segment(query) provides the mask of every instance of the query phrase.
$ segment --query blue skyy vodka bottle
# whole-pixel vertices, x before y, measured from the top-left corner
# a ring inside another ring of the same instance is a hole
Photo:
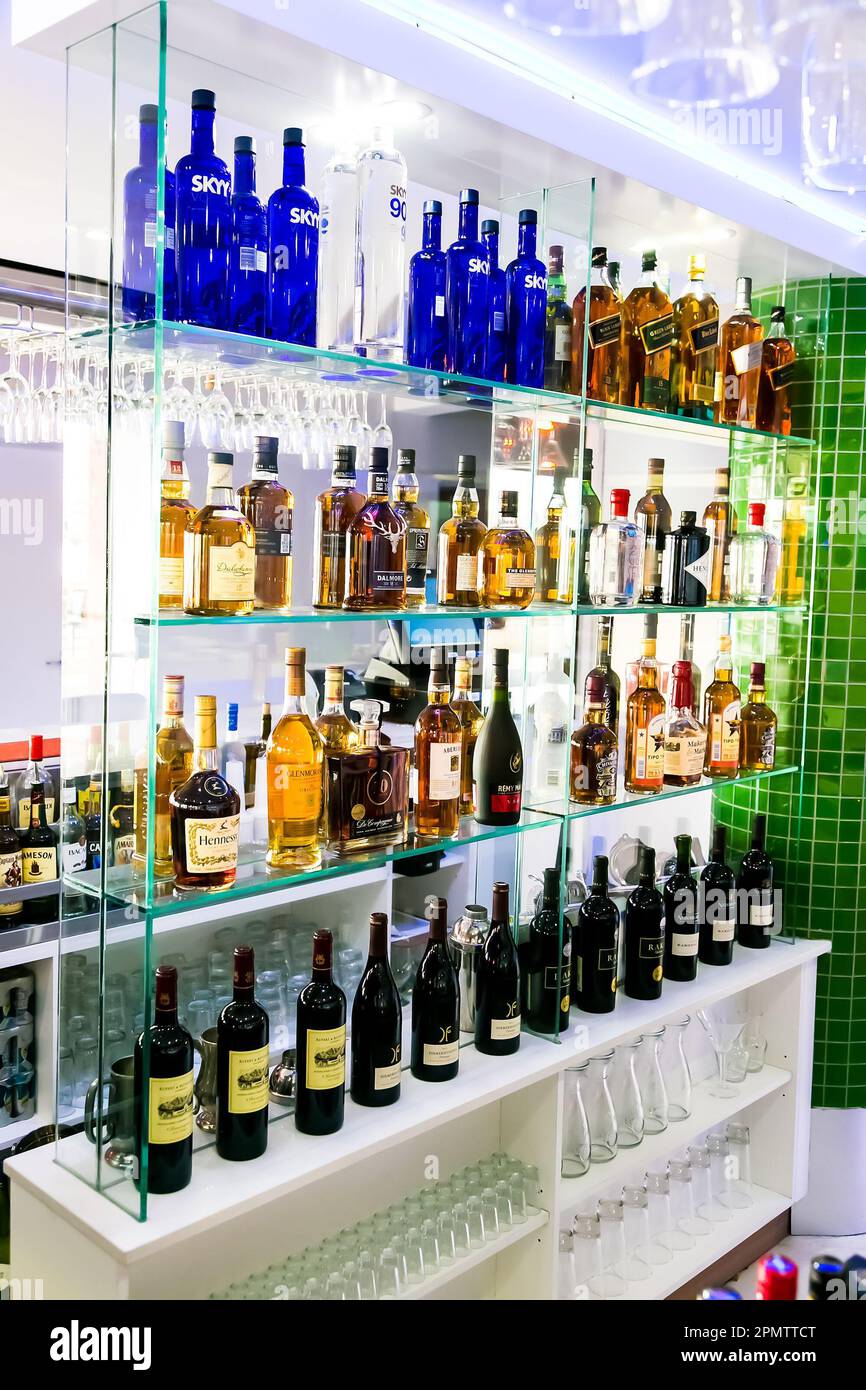
[[[178,320],[214,328],[228,327],[227,292],[229,254],[231,243],[231,182],[228,167],[214,152],[215,97],[212,91],[197,88],[192,94],[191,151],[177,163],[175,174],[177,188],[176,245],[178,289]]]
[[[478,238],[478,190],[466,189],[461,192],[458,237],[447,252],[446,309],[448,324],[448,343],[446,357],[446,370],[460,374],[479,377],[485,376],[488,329],[489,263],[486,248]]]
[[[395,147],[392,130],[384,125],[373,128],[371,143],[358,157],[358,193],[355,322],[355,347],[360,354],[387,360],[402,361],[404,332],[406,207],[407,166],[404,158]]]
[[[544,387],[544,351],[547,287],[547,268],[536,256],[537,212],[533,209],[522,209],[518,217],[518,244],[517,257],[509,265],[506,272],[507,292],[508,354],[506,374],[509,382],[530,387]]]
[[[312,347],[316,346],[316,317],[319,223],[319,202],[305,186],[305,160],[303,134],[300,128],[285,128],[283,138],[283,185],[271,194],[268,206],[269,275],[268,298],[268,333],[273,338]]]
[[[482,236],[489,258],[489,330],[486,365],[486,377],[493,381],[501,382],[505,380],[507,352],[506,273],[499,265],[499,221],[486,219],[482,224]]]
[[[143,321],[155,318],[155,267],[157,188],[157,138],[158,106],[147,104],[139,108],[139,163],[126,174],[124,181],[124,247],[122,281],[122,306],[126,321]],[[177,291],[175,253],[175,177],[167,167],[165,173],[164,221],[165,233],[163,295],[163,319],[174,320],[177,312],[176,295]]]
[[[251,136],[237,136],[234,142],[234,176],[232,198],[232,239],[229,261],[228,296],[229,326],[233,331],[262,337],[265,333],[267,294],[267,222],[265,210],[256,193],[256,142]]]
[[[445,302],[446,280],[446,256],[441,247],[442,203],[437,200],[428,200],[423,203],[422,248],[412,256],[409,269],[408,320],[406,361],[411,365],[438,371],[444,370],[447,342],[447,326]]]

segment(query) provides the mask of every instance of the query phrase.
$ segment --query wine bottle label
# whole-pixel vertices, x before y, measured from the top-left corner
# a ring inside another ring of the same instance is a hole
[[[721,711],[712,713],[710,723],[710,760],[713,765],[737,767],[739,762],[740,732],[740,715],[741,701],[733,700]]]
[[[205,874],[225,872],[237,868],[240,816],[233,816],[203,819],[189,818],[184,823],[184,832],[187,872]]]
[[[453,1042],[445,1041],[434,1043],[424,1043],[423,1047],[422,1060],[423,1066],[449,1066],[458,1061],[459,1053],[459,1040],[454,1040]],[[442,1031],[451,1032],[450,1028]]]
[[[287,528],[281,528],[270,526],[255,526],[255,552],[257,557],[287,557],[292,555],[292,540],[291,519]]]
[[[457,591],[476,591],[478,586],[478,559],[477,555],[462,554],[457,557],[455,586]]]
[[[571,357],[572,329],[570,324],[556,324],[554,330],[554,360],[558,362],[565,362],[570,361]]]
[[[706,740],[704,734],[683,732],[668,735],[665,742],[664,769],[665,776],[699,776],[703,768]]]
[[[153,1145],[175,1143],[191,1138],[193,1131],[193,1071],[191,1068],[187,1073],[169,1077],[150,1077],[149,1089],[148,1143]]]
[[[593,349],[600,348],[619,341],[621,329],[621,313],[617,313],[592,320],[588,327],[589,346]]]
[[[208,599],[212,601],[252,601],[254,597],[255,549],[242,541],[238,541],[230,546],[211,545],[207,551],[208,563]]]
[[[20,887],[22,880],[22,868],[21,855],[18,850],[11,853],[0,853],[0,888],[8,889]]]
[[[598,953],[597,968],[598,972],[607,973],[616,970],[618,958],[617,947],[611,948],[601,948]]]
[[[490,1034],[491,1041],[509,1040],[519,1035],[521,1026],[521,1016],[519,1011],[506,1019],[491,1019]],[[516,1001],[512,1008],[519,1009]]]
[[[718,919],[712,923],[712,941],[724,943],[733,941],[735,933],[735,921],[732,919]]]
[[[679,932],[671,932],[671,951],[673,956],[685,957],[696,956],[698,949],[698,933],[694,932],[683,933]]]
[[[790,385],[794,378],[796,369],[796,361],[792,361],[773,368],[769,369],[767,373],[773,390],[777,391],[781,390]]]
[[[263,1110],[268,1105],[268,1080],[269,1048],[267,1044],[259,1048],[247,1051],[230,1049],[228,1057],[228,1086],[227,1109],[230,1114],[247,1114]]]
[[[134,848],[134,834],[130,834],[118,835],[114,840],[112,848],[114,866],[130,864]]]
[[[761,366],[763,350],[762,340],[743,344],[731,352],[731,360],[735,374],[740,376]]]
[[[18,828],[23,831],[29,829],[31,812],[31,803],[29,795],[20,799],[18,803]],[[45,796],[45,817],[48,824],[54,823],[55,815],[55,800],[53,796]],[[84,792],[85,802],[89,793]],[[85,807],[83,813],[87,813]]]
[[[21,853],[22,875],[22,881],[26,884],[31,884],[56,880],[58,876],[57,851],[56,846],[50,845],[23,848]]]
[[[429,799],[434,800],[449,800],[458,798],[460,793],[461,741],[431,743],[429,765]]]
[[[423,594],[425,590],[426,572],[429,542],[429,531],[425,528],[410,528],[407,537],[407,592],[414,594]]]
[[[159,565],[159,589],[160,597],[182,597],[184,584],[184,562],[183,557],[160,556]]]
[[[765,903],[750,903],[748,917],[749,925],[762,927],[768,929],[773,926],[774,916],[774,909],[772,900]]]
[[[717,346],[719,337],[719,318],[717,317],[692,326],[688,331],[690,346],[694,352],[698,353],[713,349]]]
[[[398,1061],[385,1066],[378,1066],[374,1068],[374,1091],[383,1091],[392,1089],[401,1083],[401,1067],[399,1059],[400,1048],[398,1044],[396,1049],[398,1056]]]
[[[639,957],[643,959],[658,959],[663,955],[664,945],[664,936],[650,938],[642,937],[639,940]]]
[[[673,314],[669,313],[639,325],[639,332],[645,352],[649,354],[666,350],[670,347],[673,341]]]
[[[336,1028],[328,1029],[308,1029],[306,1037],[306,1084],[308,1089],[318,1091],[344,1086],[345,1077],[346,1026],[344,1024]]]
[[[273,768],[269,788],[268,801],[271,817],[276,820],[292,821],[317,819],[321,813],[323,798],[323,773],[321,764],[299,765],[278,762]]]
[[[664,772],[665,752],[664,725],[664,715],[660,714],[653,717],[644,728],[637,728],[634,734],[634,781],[662,781]]]

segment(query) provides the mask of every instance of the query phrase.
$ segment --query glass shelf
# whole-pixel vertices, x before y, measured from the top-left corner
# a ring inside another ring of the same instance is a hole
[[[622,616],[655,614],[660,617],[670,614],[742,615],[771,613],[778,614],[806,614],[809,607],[804,603],[754,604],[710,603],[699,606],[689,606],[654,604],[637,604],[629,606],[597,605],[578,605],[575,611],[578,616],[618,617]]]
[[[799,771],[798,765],[789,765],[766,771],[744,773],[733,779],[717,779],[703,778],[699,784],[687,787],[666,787],[661,792],[650,795],[625,792],[622,782],[618,782],[618,795],[616,800],[608,805],[582,805],[574,801],[561,798],[546,802],[542,801],[530,807],[538,815],[557,816],[570,821],[633,808],[639,806],[647,808],[663,801],[713,790],[718,791],[728,788],[794,774]]]
[[[763,444],[776,443],[785,446],[814,446],[815,439],[767,432],[745,426],[719,423],[636,407],[588,400],[586,404],[587,419],[632,425],[657,431],[661,430],[679,435],[704,436],[710,439],[714,436],[721,440],[734,437],[739,441],[758,441]]]

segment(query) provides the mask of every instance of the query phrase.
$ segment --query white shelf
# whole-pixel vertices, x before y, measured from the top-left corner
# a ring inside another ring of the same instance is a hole
[[[544,1228],[549,1222],[549,1215],[546,1211],[529,1209],[526,1221],[516,1225],[498,1238],[476,1249],[417,1285],[413,1285],[400,1297],[399,1301],[421,1300],[437,1292],[467,1272],[489,1261],[513,1245]]]

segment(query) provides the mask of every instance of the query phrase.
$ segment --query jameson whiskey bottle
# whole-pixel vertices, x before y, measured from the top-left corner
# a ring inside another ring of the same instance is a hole
[[[585,286],[579,291],[573,303],[572,347],[571,390],[573,394],[583,394],[584,375],[583,370],[584,338],[586,334],[586,397],[606,403],[616,403],[618,399],[621,348],[622,300],[608,267],[606,247],[593,247],[592,252],[589,298],[589,314],[587,322]]]
[[[155,762],[154,851],[153,855],[154,873],[157,878],[170,878],[174,872],[170,818],[170,798],[173,792],[187,781],[192,771],[193,757],[193,743],[183,723],[184,701],[184,677],[168,674],[163,680],[162,716],[156,733]],[[148,754],[146,746],[137,758],[134,779],[133,822],[134,846],[132,860],[134,872],[145,874],[147,854],[149,790],[148,777]]]
[[[421,712],[415,724],[415,765],[417,772],[417,793],[415,811],[415,828],[419,835],[440,838],[455,835],[459,826],[461,790],[462,726],[450,703],[450,685],[442,648],[432,648],[427,706]]]
[[[722,634],[715,666],[715,678],[708,687],[704,699],[704,722],[707,732],[707,744],[704,772],[707,776],[723,779],[737,777],[739,768],[741,703],[740,691],[733,681],[733,666],[731,652],[731,638],[729,634]]]
[[[657,259],[655,251],[645,251],[642,257],[642,278],[626,299],[622,311],[619,404],[666,412],[669,406],[671,345],[673,340],[673,311],[670,299],[657,280]]]
[[[288,647],[285,653],[285,698],[282,712],[269,740],[267,756],[268,790],[268,865],[277,868],[307,869],[318,867],[321,861],[319,834],[324,799],[323,745],[322,738],[309,718],[304,705],[306,656],[305,648]]]
[[[737,515],[730,501],[730,471],[726,466],[716,470],[714,497],[704,510],[703,525],[707,530],[711,539],[711,559],[710,582],[707,597],[709,602],[730,602],[730,543],[737,530]]]
[[[367,500],[351,521],[347,530],[348,568],[346,592],[342,607],[352,610],[401,609],[406,605],[407,571],[406,548],[407,526],[391,505],[389,498],[389,460],[387,447],[374,447],[371,452]]]
[[[762,345],[762,355],[756,412],[756,427],[763,431],[786,435],[791,434],[791,401],[792,387],[795,375],[795,349],[786,332],[785,307],[781,305],[774,307],[771,314],[771,327]]]
[[[476,486],[476,456],[467,454],[458,456],[458,481],[452,503],[452,516],[443,523],[438,536],[437,597],[438,604],[449,606],[479,607],[478,555],[488,528],[479,519],[479,501]]]
[[[455,684],[451,707],[459,719],[461,731],[460,815],[473,815],[475,810],[473,777],[474,755],[478,736],[484,721],[482,712],[472,695],[473,659],[461,656],[455,663]]]
[[[314,606],[332,609],[341,608],[346,592],[347,562],[347,536],[350,525],[364,504],[365,497],[356,487],[356,455],[354,446],[342,445],[335,450],[331,486],[316,498],[314,520],[314,538],[313,547],[314,565],[312,593]]]
[[[715,299],[704,287],[706,260],[700,253],[689,256],[689,282],[685,292],[673,305],[673,340],[671,354],[671,394],[670,407],[673,412],[696,419],[711,419],[713,412],[717,350],[719,338],[719,310]]]
[[[229,453],[211,452],[208,456],[208,480],[207,503],[189,522],[185,535],[184,582],[184,608],[186,612],[199,615],[247,615],[253,611],[255,592],[255,530],[236,506],[232,482],[233,456]]]
[[[660,603],[662,599],[662,565],[666,540],[672,529],[671,507],[663,493],[664,459],[650,458],[647,467],[647,488],[644,495],[635,505],[635,519],[639,524],[642,517],[644,533],[643,574],[640,601],[644,603]]]
[[[253,526],[255,534],[255,609],[285,609],[291,606],[292,590],[292,556],[293,494],[280,484],[278,477],[278,439],[266,436],[256,436],[254,443],[253,463],[250,481],[238,490],[238,505],[245,518]]]
[[[774,766],[775,762],[777,727],[777,716],[766,702],[765,673],[765,662],[752,662],[750,673],[750,685],[746,702],[741,706],[740,725],[740,770],[749,772],[770,771]]]
[[[33,782],[30,788],[30,819],[28,828],[21,837],[21,881],[24,886],[56,882],[58,878],[58,838],[56,833],[47,823],[45,805],[45,790],[42,782]],[[58,903],[56,894],[29,900],[26,912],[27,922],[35,924],[52,921],[57,917]]]
[[[397,470],[393,487],[393,511],[406,525],[406,607],[415,609],[424,604],[426,595],[426,579],[429,557],[430,515],[419,503],[419,484],[416,472],[416,457],[414,449],[405,449],[398,452]]]
[[[475,751],[473,767],[475,818],[480,824],[499,825],[517,825],[521,815],[523,776],[523,757],[520,737],[511,713],[508,686],[508,648],[495,648],[493,654],[493,687],[490,707],[480,731]]]
[[[721,331],[718,362],[719,368],[715,390],[715,418],[717,422],[755,427],[758,388],[762,361],[763,327],[753,314],[751,306],[752,280],[748,277],[737,278],[735,313],[726,321]]]
[[[216,697],[198,695],[195,700],[195,734],[191,776],[171,792],[169,802],[176,895],[222,891],[232,886],[236,876],[240,822],[241,799],[238,793],[219,771],[219,755],[216,730]]]
[[[165,421],[163,425],[163,470],[161,484],[159,579],[159,609],[179,609],[183,607],[185,532],[197,509],[189,501],[190,481],[184,458],[184,423],[179,421]]]
[[[657,687],[656,639],[645,639],[642,645],[642,656],[638,671],[638,685],[627,701],[627,715],[625,789],[632,793],[653,794],[662,791],[664,772],[665,744],[664,716],[666,702]]]
[[[585,685],[586,702],[584,724],[572,732],[570,760],[570,798],[580,804],[597,805],[612,804],[616,798],[618,751],[617,734],[605,722],[605,684],[603,676],[590,674]]]

